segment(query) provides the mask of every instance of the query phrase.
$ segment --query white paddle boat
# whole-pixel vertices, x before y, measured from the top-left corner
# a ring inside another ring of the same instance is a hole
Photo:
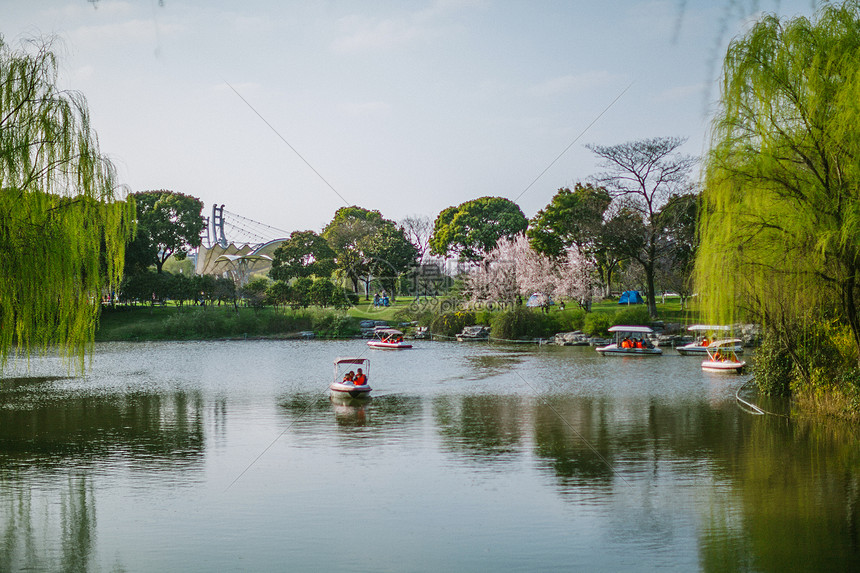
[[[688,344],[675,348],[681,355],[706,355],[710,344],[709,335],[713,340],[713,334],[717,332],[726,332],[731,330],[730,326],[718,325],[711,325],[693,324],[686,329],[694,334],[695,340]],[[742,341],[739,341],[734,348],[735,354],[741,354],[743,351]]]
[[[376,329],[374,333],[374,339],[367,342],[367,345],[372,348],[389,349],[407,349],[412,348],[412,344],[403,341],[403,333],[398,330],[390,328],[383,328],[381,329]]]
[[[369,359],[358,357],[337,357],[334,362],[334,377],[333,381],[330,385],[331,394],[333,398],[343,397],[358,398],[365,398],[369,396],[372,389],[367,381],[369,377]],[[363,384],[350,380],[343,374],[346,371],[352,371],[354,368],[356,372],[360,369],[366,378]]]
[[[650,342],[649,337],[654,334],[654,330],[647,326],[616,325],[608,329],[609,333],[614,333],[615,337],[615,342],[606,346],[595,348],[602,355],[624,355],[643,356],[662,355],[662,350],[656,347]]]
[[[723,340],[717,340],[708,345],[707,350],[708,358],[702,362],[702,368],[704,371],[733,373],[740,373],[747,364],[738,358],[735,348],[740,345],[742,341],[738,339],[725,339]]]

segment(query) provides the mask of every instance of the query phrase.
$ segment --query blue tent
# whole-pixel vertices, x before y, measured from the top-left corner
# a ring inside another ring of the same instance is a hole
[[[638,291],[624,291],[621,296],[619,300],[619,304],[644,304],[644,300]]]
[[[554,305],[554,303],[549,295],[546,295],[542,293],[533,293],[529,298],[526,304],[528,308],[529,307],[544,307],[550,305]]]

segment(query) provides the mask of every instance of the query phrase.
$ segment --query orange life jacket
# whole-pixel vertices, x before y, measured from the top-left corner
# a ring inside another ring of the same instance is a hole
[[[366,376],[362,374],[363,375],[360,375],[356,376],[353,382],[355,386],[361,385],[365,385],[367,380]]]

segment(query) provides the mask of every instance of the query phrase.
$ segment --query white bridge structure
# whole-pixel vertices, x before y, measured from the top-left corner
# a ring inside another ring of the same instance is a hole
[[[230,277],[240,285],[246,284],[252,277],[264,275],[271,269],[272,253],[282,243],[287,240],[288,232],[241,216],[225,210],[223,205],[213,205],[211,217],[206,217],[206,228],[202,237],[202,245],[198,248],[195,260],[195,273],[225,277]],[[228,232],[231,239],[227,240]]]

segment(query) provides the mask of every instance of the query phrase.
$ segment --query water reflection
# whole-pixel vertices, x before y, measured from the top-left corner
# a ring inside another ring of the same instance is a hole
[[[416,422],[422,410],[420,397],[416,396],[393,394],[356,399],[345,396],[330,396],[328,392],[311,394],[299,393],[281,401],[282,410],[289,414],[291,426],[307,430],[328,426],[332,419],[328,414],[334,412],[333,418],[339,428],[366,427],[378,430],[392,430],[396,432],[403,431],[403,424]],[[378,434],[377,438],[384,438],[386,434]]]
[[[450,451],[461,453],[478,462],[489,463],[501,462],[514,456],[521,452],[523,429],[523,410],[524,400],[519,396],[467,395],[439,397],[433,400],[433,413],[444,447]]]
[[[613,480],[614,450],[610,446],[611,430],[608,426],[607,401],[586,398],[570,399],[555,398],[550,401],[541,402],[537,407],[534,416],[535,452],[538,458],[544,461],[554,474],[562,491],[585,481],[604,486]]]
[[[181,471],[184,481],[193,480],[193,470],[201,470],[204,447],[204,401],[200,392],[177,392],[165,394],[117,394],[66,390],[50,383],[69,379],[62,377],[5,379],[0,394],[0,530],[0,570],[88,571],[100,569],[92,563],[97,545],[97,480],[122,468],[163,473]]]
[[[278,570],[284,563],[305,570],[381,569],[380,562],[357,561],[353,549],[333,547],[327,540],[333,527],[359,522],[368,532],[363,555],[385,555],[421,570],[482,569],[565,570],[807,570],[860,570],[858,512],[860,497],[860,441],[857,428],[741,413],[733,401],[738,381],[702,376],[698,361],[668,357],[648,363],[599,359],[591,349],[496,350],[483,346],[433,345],[411,354],[381,355],[374,363],[378,384],[370,401],[332,402],[322,377],[305,373],[308,363],[329,365],[330,356],[355,353],[345,342],[292,346],[262,342],[253,344],[217,343],[213,346],[157,344],[120,349],[89,379],[55,377],[6,379],[0,386],[0,571],[20,569],[94,571],[131,568],[141,570]],[[342,487],[344,475],[362,484],[363,504],[348,503],[330,494]],[[141,568],[138,537],[161,549]],[[184,352],[170,373],[140,365],[168,363],[179,348]],[[445,552],[426,552],[430,545],[447,547]],[[289,545],[278,536],[289,530]]]
[[[142,460],[160,467],[175,462],[181,463],[186,468],[201,457],[204,448],[203,399],[199,392],[177,392],[170,394],[79,395],[74,393],[61,395],[55,390],[51,392],[0,392],[0,407],[3,411],[0,421],[0,459],[3,463],[4,473],[13,467],[33,465],[52,466],[69,463],[77,464],[119,453],[131,460]]]

